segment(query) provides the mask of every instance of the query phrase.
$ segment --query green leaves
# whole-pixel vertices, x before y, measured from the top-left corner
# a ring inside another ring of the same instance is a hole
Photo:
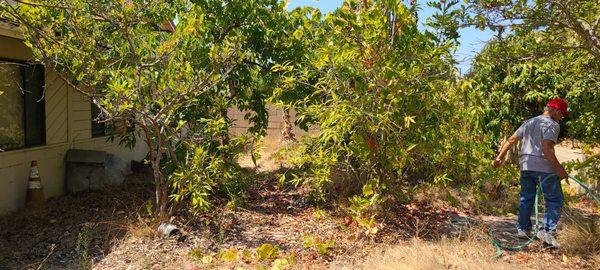
[[[256,251],[258,259],[261,260],[273,260],[278,256],[279,252],[279,248],[269,243],[265,243],[258,247]]]
[[[157,194],[169,194],[174,201],[189,200],[197,210],[209,210],[213,196],[224,196],[236,202],[244,198],[248,183],[236,162],[236,157],[253,142],[248,138],[234,137],[228,133],[233,123],[226,113],[233,108],[251,112],[246,117],[253,124],[249,130],[255,139],[265,134],[268,121],[266,103],[271,102],[297,112],[297,124],[306,129],[319,129],[303,142],[293,159],[304,171],[290,180],[294,185],[307,185],[315,202],[322,202],[337,196],[350,197],[353,210],[370,229],[374,229],[372,212],[390,197],[399,200],[415,186],[427,183],[446,185],[458,183],[486,173],[481,167],[497,139],[527,117],[539,112],[546,98],[566,95],[574,109],[574,120],[569,123],[570,133],[599,139],[598,64],[591,48],[584,50],[562,48],[582,45],[580,34],[562,30],[546,22],[561,15],[540,5],[529,6],[523,1],[468,1],[477,14],[467,19],[467,11],[455,0],[430,2],[437,11],[428,22],[426,31],[419,30],[414,6],[406,6],[399,0],[372,0],[365,7],[357,1],[347,1],[337,10],[324,16],[315,8],[302,8],[286,11],[284,1],[268,0],[186,0],[160,1],[149,7],[145,0],[119,1],[48,0],[48,4],[65,8],[22,5],[14,12],[2,5],[0,12],[21,25],[36,59],[55,69],[61,77],[101,104],[106,117],[136,122],[154,155],[150,159],[156,174]],[[464,22],[484,27],[495,23],[489,12],[505,6],[503,16],[525,15],[542,21],[524,21],[529,27],[519,27],[490,43],[478,57],[468,78],[457,78],[453,56],[460,25]],[[589,0],[572,11],[579,17],[594,21],[599,6]],[[163,211],[166,201],[157,199],[158,211]],[[274,249],[265,247],[265,255]],[[288,181],[284,175],[278,181]],[[177,17],[176,27],[171,23]]]
[[[55,69],[63,79],[71,80],[77,90],[98,100],[104,111],[105,122],[114,117],[136,123],[146,139],[149,148],[159,152],[149,157],[155,171],[157,194],[167,194],[171,187],[178,193],[170,198],[180,201],[189,199],[197,209],[206,210],[216,190],[236,198],[243,197],[244,181],[237,182],[237,168],[233,158],[243,149],[241,140],[228,138],[231,122],[227,115],[228,108],[253,111],[250,131],[257,137],[265,133],[267,122],[266,100],[277,85],[277,71],[272,71],[271,66],[283,65],[303,56],[300,52],[315,19],[308,18],[308,13],[320,17],[319,12],[311,9],[288,13],[281,2],[273,0],[244,1],[186,0],[162,1],[148,5],[144,0],[116,1],[49,0],[42,5],[19,4],[15,10],[3,4],[0,11],[7,18],[20,24],[37,60]],[[157,203],[163,215],[167,201],[157,197]],[[162,153],[169,153],[169,159],[161,159]],[[177,17],[177,26],[173,21]]]
[[[331,240],[324,241],[318,237],[314,237],[313,235],[305,235],[304,238],[303,236],[304,240],[303,246],[306,248],[314,248],[315,251],[320,255],[327,255],[327,254],[331,248],[335,246],[335,241]]]
[[[598,125],[596,121],[583,115],[599,115],[597,92],[598,82],[590,78],[600,76],[600,67],[594,57],[586,53],[566,49],[559,45],[569,41],[559,41],[568,35],[569,29],[559,29],[550,27],[542,31],[521,31],[505,35],[502,40],[492,40],[476,58],[470,77],[476,82],[479,91],[483,92],[483,113],[478,113],[485,132],[493,135],[492,141],[498,141],[504,134],[511,133],[526,119],[541,113],[546,102],[551,98],[559,96],[568,99],[572,114],[561,129],[570,137],[591,142],[600,138],[598,132],[590,132],[586,127]],[[569,40],[574,41],[575,37],[570,37]]]
[[[405,128],[409,128],[411,123],[416,123],[415,121],[415,117],[411,116],[405,116],[404,119],[404,126]]]
[[[447,81],[453,80],[451,46],[445,44],[437,46],[437,41],[432,35],[419,31],[413,13],[399,1],[370,1],[367,8],[352,2],[347,2],[335,12],[328,14],[325,20],[313,26],[311,30],[303,29],[305,34],[314,34],[312,49],[296,62],[274,67],[275,71],[285,73],[284,88],[275,90],[277,101],[296,110],[300,121],[310,118],[309,124],[318,128],[319,133],[306,143],[304,165],[310,173],[303,183],[313,189],[315,198],[325,200],[330,196],[337,196],[335,188],[345,189],[350,181],[355,187],[351,193],[342,196],[351,196],[361,192],[368,204],[378,205],[386,186],[394,186],[397,182],[397,172],[411,170],[412,161],[418,159],[432,160],[429,156],[441,140],[439,132],[434,132],[445,121],[440,112],[449,109],[443,94],[453,85]],[[371,186],[365,179],[380,178],[381,184]],[[447,16],[457,16],[453,13]]]

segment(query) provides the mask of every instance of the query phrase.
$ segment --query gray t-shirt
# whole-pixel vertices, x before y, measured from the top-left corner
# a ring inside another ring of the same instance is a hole
[[[549,140],[557,142],[560,129],[560,125],[550,117],[545,115],[541,115],[528,120],[521,125],[514,134],[517,137],[523,139],[519,161],[521,171],[533,171],[549,173],[555,173],[555,171],[542,152],[542,140]]]

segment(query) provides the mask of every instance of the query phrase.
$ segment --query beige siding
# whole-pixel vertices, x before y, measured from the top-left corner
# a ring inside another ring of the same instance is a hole
[[[39,164],[39,169],[46,197],[54,197],[63,194],[64,180],[64,153],[67,148],[65,143],[60,145],[46,146],[5,152],[0,154],[0,174],[1,172],[0,181],[1,186],[0,191],[0,213],[10,211],[18,208],[24,204],[30,163],[31,160],[38,160]]]
[[[53,72],[46,71],[46,90],[45,94],[46,104],[46,144],[51,145],[61,143],[66,143],[68,139],[67,135],[68,117],[68,98],[66,83],[62,80]]]
[[[45,80],[46,145],[30,148],[0,152],[0,214],[20,208],[24,205],[30,163],[33,159],[38,161],[40,174],[45,194],[47,198],[59,196],[65,193],[65,154],[68,149],[79,149],[102,150],[112,153],[126,160],[141,160],[146,156],[147,149],[140,138],[134,149],[125,149],[118,146],[116,142],[107,142],[105,137],[99,138],[91,138],[91,104],[85,96],[69,88],[67,84],[54,73],[47,70]],[[17,39],[0,36],[0,58],[28,61],[32,58],[31,53],[25,45]]]
[[[71,109],[70,111],[71,125],[71,129],[70,133],[73,141],[79,141],[91,138],[91,105],[89,100],[81,93],[73,91],[70,91],[70,100],[69,104]]]

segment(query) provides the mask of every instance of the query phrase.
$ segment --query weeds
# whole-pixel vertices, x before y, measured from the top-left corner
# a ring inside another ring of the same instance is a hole
[[[260,260],[273,260],[278,256],[279,252],[279,248],[269,243],[266,243],[262,245],[256,250],[257,258]]]
[[[82,228],[77,237],[75,248],[76,252],[80,255],[81,259],[81,269],[91,269],[90,253],[89,249],[90,241],[90,228],[88,223],[85,223]]]
[[[313,213],[313,217],[317,220],[319,220],[327,217],[328,215],[327,211],[326,211],[322,209],[316,209]]]
[[[235,248],[232,248],[220,253],[218,257],[220,257],[221,260],[225,262],[234,262],[238,260],[238,250]]]
[[[385,190],[385,187],[381,185],[378,180],[372,179],[362,186],[362,194],[351,197],[347,209],[353,219],[366,230],[364,232],[366,236],[374,236],[378,231],[378,227],[376,222],[376,218],[382,205],[385,201],[381,196],[382,190]]]
[[[197,247],[190,251],[190,256],[195,259],[197,260],[201,260],[202,258],[203,253],[201,248]]]
[[[264,243],[253,251],[246,249],[241,251],[234,247],[212,254],[204,254],[199,247],[192,249],[189,254],[194,259],[208,266],[216,267],[220,262],[230,266],[237,265],[242,262],[249,265],[253,265],[258,269],[273,269],[278,270],[288,269],[297,262],[296,254],[294,253],[288,256],[281,256],[281,252],[278,247],[269,243]]]
[[[314,248],[317,253],[323,256],[328,254],[328,252],[331,248],[335,246],[335,241],[331,240],[325,241],[317,237],[315,237],[311,235],[305,235],[304,237],[304,241],[303,246],[306,248]]]
[[[152,200],[147,200],[145,206],[146,210],[146,214],[149,216],[153,216],[154,214],[154,208]]]

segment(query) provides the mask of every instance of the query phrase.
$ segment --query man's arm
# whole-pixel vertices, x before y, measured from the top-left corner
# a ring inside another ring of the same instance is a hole
[[[504,160],[505,157],[507,153],[512,147],[515,143],[521,139],[515,135],[512,135],[508,140],[502,147],[499,154],[495,159],[493,162],[493,167],[496,168],[503,164]]]
[[[568,182],[568,175],[563,167],[559,162],[555,155],[555,151],[554,148],[555,142],[551,140],[542,140],[542,151],[544,155],[554,169],[559,179],[559,180],[566,179],[567,179]]]

